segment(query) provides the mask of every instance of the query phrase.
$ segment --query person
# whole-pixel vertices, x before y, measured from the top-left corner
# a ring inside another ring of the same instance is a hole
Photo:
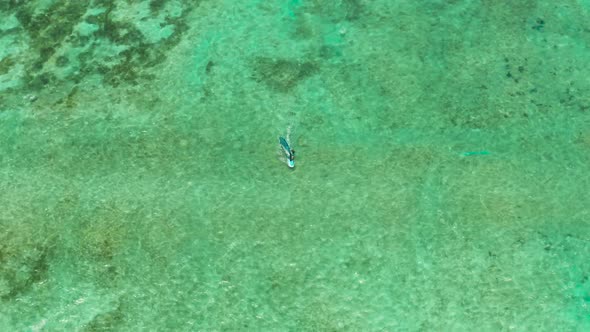
[[[295,150],[291,149],[286,139],[282,137],[279,137],[279,142],[287,158],[287,163],[290,168],[294,168],[295,164],[294,165],[295,154]]]

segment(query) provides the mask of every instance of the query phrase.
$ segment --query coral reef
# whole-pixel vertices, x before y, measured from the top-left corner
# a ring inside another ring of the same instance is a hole
[[[62,1],[50,2],[49,6],[44,6],[38,1],[25,2],[13,0],[0,5],[0,14],[4,17],[13,17],[16,21],[15,26],[5,28],[4,33],[3,42],[12,48],[12,53],[3,56],[0,52],[0,81],[13,70],[18,80],[18,84],[3,89],[13,91],[20,88],[27,93],[36,93],[49,86],[70,88],[72,82],[76,85],[90,76],[100,75],[104,83],[113,86],[124,84],[136,85],[143,79],[154,78],[149,70],[166,59],[168,50],[179,42],[188,26],[185,20],[188,13],[198,6],[199,1],[177,1],[155,0],[149,2],[103,0]],[[26,45],[21,47],[14,46],[20,45],[26,40]]]

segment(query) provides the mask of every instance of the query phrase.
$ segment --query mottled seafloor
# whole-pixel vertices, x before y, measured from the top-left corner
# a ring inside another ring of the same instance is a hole
[[[590,1],[296,0],[233,1],[227,0],[0,0],[0,331],[590,331]],[[294,171],[278,159],[278,136],[284,134],[292,127],[291,141],[298,154]]]

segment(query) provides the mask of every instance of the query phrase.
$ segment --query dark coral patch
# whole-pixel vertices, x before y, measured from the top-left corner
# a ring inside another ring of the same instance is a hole
[[[69,63],[69,59],[65,56],[61,55],[63,56],[59,56],[56,60],[56,66],[60,67],[64,67]]]
[[[8,72],[14,64],[15,63],[13,59],[10,57],[6,57],[0,60],[0,75],[2,75],[8,73]]]
[[[150,3],[150,10],[152,14],[157,14],[165,5],[167,1],[168,0],[151,0]]]
[[[254,74],[253,78],[257,81],[265,84],[274,90],[282,92],[288,92],[300,82],[318,72],[319,68],[318,65],[312,62],[303,62],[295,60],[281,59],[275,59],[264,57],[255,58],[254,69]]]
[[[39,282],[46,278],[49,267],[49,262],[51,251],[47,246],[39,244],[21,244],[21,247],[16,247],[14,242],[8,245],[4,241],[4,245],[0,247],[0,278],[4,284],[0,290],[0,299],[9,299],[14,297],[27,291],[32,284]]]

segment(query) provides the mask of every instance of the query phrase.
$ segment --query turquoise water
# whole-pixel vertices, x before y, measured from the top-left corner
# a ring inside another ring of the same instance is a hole
[[[2,331],[586,331],[590,329],[590,97],[589,1],[454,1],[276,0],[256,1],[8,0],[0,2],[0,325]],[[285,165],[277,139],[288,132],[297,157],[293,171]]]

